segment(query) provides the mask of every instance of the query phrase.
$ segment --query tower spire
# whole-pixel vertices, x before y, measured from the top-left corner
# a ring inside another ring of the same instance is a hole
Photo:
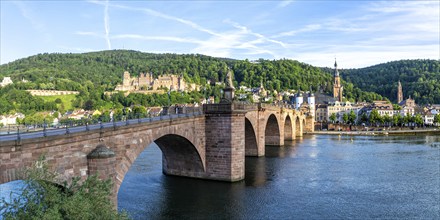
[[[335,57],[334,70],[334,74],[335,78],[337,75],[339,78],[339,72],[338,72],[336,59]]]
[[[402,86],[400,80],[398,82],[397,100],[397,102],[398,104],[402,102],[403,100],[403,93]]]
[[[337,99],[338,101],[342,102],[342,98],[343,96],[342,94],[343,90],[343,86],[341,85],[339,73],[337,68],[337,64],[336,59],[335,57],[335,61],[334,68],[335,66],[334,72],[334,76],[333,93],[333,97]]]

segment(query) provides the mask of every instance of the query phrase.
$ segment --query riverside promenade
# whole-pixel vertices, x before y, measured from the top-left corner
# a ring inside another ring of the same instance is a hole
[[[304,134],[313,134],[334,135],[384,135],[424,135],[428,134],[435,135],[440,135],[440,128],[434,128],[430,129],[424,129],[404,130],[392,130],[372,131],[321,131],[307,132]]]

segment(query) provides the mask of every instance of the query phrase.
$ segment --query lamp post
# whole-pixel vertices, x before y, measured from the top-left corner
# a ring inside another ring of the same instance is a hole
[[[45,138],[47,136],[46,129],[46,125],[47,127],[46,123],[46,119],[44,119],[43,128],[43,134]]]

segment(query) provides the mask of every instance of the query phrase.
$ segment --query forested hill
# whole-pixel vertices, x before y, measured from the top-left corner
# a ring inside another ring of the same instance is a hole
[[[90,88],[90,84],[94,84],[96,88],[109,91],[122,81],[122,73],[126,70],[136,77],[140,72],[152,72],[155,77],[164,74],[182,74],[187,81],[193,82],[204,85],[209,80],[213,82],[223,81],[229,66],[233,71],[237,85],[245,85],[249,87],[258,87],[262,81],[267,89],[276,91],[291,89],[310,90],[317,91],[318,89],[330,94],[332,90],[332,74],[325,72],[320,68],[292,60],[260,60],[253,62],[246,60],[237,60],[211,57],[197,54],[188,55],[166,54],[156,54],[125,50],[113,50],[78,54],[41,54],[18,60],[0,66],[0,80],[5,76],[10,76],[14,82],[14,87],[18,89],[47,89],[83,91]],[[363,92],[349,83],[344,82],[344,95],[351,100],[365,100],[369,101],[383,98],[377,94]],[[27,83],[18,83],[21,79],[29,80]]]
[[[440,62],[437,60],[401,60],[359,69],[346,69],[341,71],[341,77],[345,80],[352,83],[357,87],[363,90],[377,93],[388,98],[393,102],[397,102],[397,89],[398,81],[400,80],[403,90],[404,98],[408,98],[409,95],[419,104],[436,104],[440,103]]]

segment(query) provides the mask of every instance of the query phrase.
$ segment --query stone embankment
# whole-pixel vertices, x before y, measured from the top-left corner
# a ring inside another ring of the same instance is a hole
[[[404,130],[393,130],[373,131],[320,131],[308,132],[305,134],[315,134],[336,135],[420,135],[431,134],[440,135],[440,129],[436,128],[432,128],[434,129],[424,129]]]

